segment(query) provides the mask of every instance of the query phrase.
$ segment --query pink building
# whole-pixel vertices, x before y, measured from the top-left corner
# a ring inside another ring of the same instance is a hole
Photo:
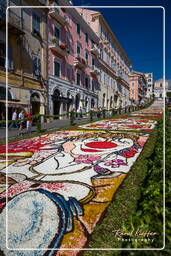
[[[129,75],[131,62],[128,57],[109,25],[103,16],[99,11],[82,8],[77,8],[80,14],[98,36],[100,40],[99,42],[100,54],[99,58],[100,76],[99,80],[101,89],[99,92],[99,106],[103,108],[108,108],[106,109],[115,108],[128,106],[130,104],[129,95]]]
[[[145,74],[140,72],[134,71],[132,71],[129,76],[130,84],[130,97],[134,102],[135,103],[142,103],[145,99],[145,98],[147,87],[146,88],[147,83],[146,79]]]
[[[98,64],[98,51],[97,46],[99,42],[99,39],[95,33],[80,15],[75,8],[61,8],[58,6],[65,6],[69,5],[68,1],[59,0],[57,5],[55,1],[49,1],[49,5],[53,7],[49,10],[48,21],[49,62],[48,60],[49,66],[48,68],[49,72],[48,86],[49,104],[49,112],[52,114],[62,114],[73,109],[77,110],[81,107],[84,111],[88,111],[92,108],[97,108],[98,102],[98,98],[97,93],[99,89],[98,79],[97,78],[99,73]]]

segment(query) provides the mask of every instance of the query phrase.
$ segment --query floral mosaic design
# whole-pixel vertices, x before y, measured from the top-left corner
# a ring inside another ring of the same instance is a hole
[[[1,189],[0,198],[0,245],[1,249],[5,255],[65,255],[57,248],[79,248],[84,247],[88,239],[88,234],[91,234],[96,224],[102,216],[102,214],[111,201],[115,192],[126,177],[131,167],[136,160],[143,148],[148,138],[148,134],[130,134],[114,132],[96,131],[62,131],[31,139],[27,139],[9,144],[8,161],[8,169],[4,164],[6,147],[3,145],[0,151],[1,167],[0,178]],[[8,232],[8,247],[10,250],[5,249],[6,210],[8,218],[7,226]],[[70,251],[68,255],[76,255],[78,250]],[[6,192],[6,173],[8,174],[7,187]],[[7,206],[6,204],[6,194],[8,201]],[[37,249],[34,251],[29,249]]]
[[[79,126],[80,128],[91,129],[96,129],[113,130],[126,130],[130,131],[133,130],[149,132],[155,127],[156,121],[152,120],[142,119],[129,118],[125,119],[113,119],[99,121],[92,123],[84,125]]]

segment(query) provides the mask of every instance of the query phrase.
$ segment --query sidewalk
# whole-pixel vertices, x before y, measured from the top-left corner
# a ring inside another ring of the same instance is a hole
[[[53,122],[49,123],[42,123],[42,129],[46,131],[56,129],[63,128],[71,126],[69,118],[64,120],[54,120]],[[23,136],[21,135],[19,136],[19,129],[15,128],[12,128],[8,129],[8,138],[13,138]],[[0,128],[0,140],[4,140],[6,137],[6,129],[4,128]],[[89,122],[89,118],[85,118],[81,119],[78,119],[74,120],[74,123],[79,124],[85,123]],[[36,126],[33,126],[32,128],[32,132],[36,132]],[[25,128],[22,132],[24,136],[27,132]],[[94,118],[93,121],[94,121],[98,120]]]

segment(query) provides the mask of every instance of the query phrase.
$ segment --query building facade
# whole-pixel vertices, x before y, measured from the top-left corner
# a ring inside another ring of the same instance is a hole
[[[48,22],[48,43],[49,47],[48,52],[49,58],[48,62],[49,64],[48,68],[49,74],[48,84],[49,98],[49,113],[55,115],[64,114],[73,109],[77,111],[81,109],[85,112],[98,107],[98,97],[99,83],[97,77],[99,73],[98,62],[98,53],[96,45],[98,45],[99,40],[97,36],[91,28],[80,15],[78,11],[74,8],[60,8],[59,5],[64,6],[71,5],[66,1],[62,0],[60,1],[50,1],[49,4],[53,7],[49,9]]]
[[[139,72],[135,71],[131,71],[129,76],[130,84],[130,98],[134,104],[138,104],[143,103],[145,102],[145,98],[147,89],[147,83],[146,78],[144,73]]]
[[[153,73],[145,73],[145,75],[147,83],[147,88],[146,97],[148,98],[152,98],[153,96]]]
[[[156,80],[154,83],[154,98],[160,100],[162,100],[165,96],[165,91],[169,90],[168,89],[168,82],[166,79],[165,81],[162,79],[158,79],[160,80]]]
[[[128,76],[130,71],[130,67],[131,63],[123,49],[106,21],[101,13],[99,12],[88,9],[77,8],[80,14],[85,20],[98,36],[100,40],[98,46],[100,53],[99,58],[100,74],[99,78],[100,86],[100,90],[98,95],[99,97],[99,107],[108,109],[116,107],[124,107],[130,105],[129,94],[129,78]]]
[[[1,1],[0,6],[0,80],[0,111],[4,113],[5,111],[5,103],[6,71],[6,66],[8,69],[8,107],[9,119],[11,119],[12,112],[14,108],[18,109],[23,109],[26,111],[31,110],[32,114],[45,114],[45,110],[47,107],[47,92],[46,88],[47,84],[47,35],[46,31],[47,29],[47,23],[46,21],[47,13],[46,9],[41,8],[36,9],[30,8],[15,8],[19,3],[15,0],[11,0],[7,2],[10,7],[8,14],[8,63],[6,63],[6,33],[5,29],[6,19],[6,1]],[[32,1],[20,1],[20,5],[25,6],[33,5]],[[34,5],[40,6],[47,1],[34,1]]]

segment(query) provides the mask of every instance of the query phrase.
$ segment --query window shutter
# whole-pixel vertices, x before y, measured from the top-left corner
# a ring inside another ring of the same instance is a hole
[[[59,63],[55,61],[54,64],[54,72],[55,76],[59,77],[60,75],[60,64]]]
[[[11,70],[13,69],[13,63],[12,52],[12,48],[9,44],[8,46],[8,69]]]

